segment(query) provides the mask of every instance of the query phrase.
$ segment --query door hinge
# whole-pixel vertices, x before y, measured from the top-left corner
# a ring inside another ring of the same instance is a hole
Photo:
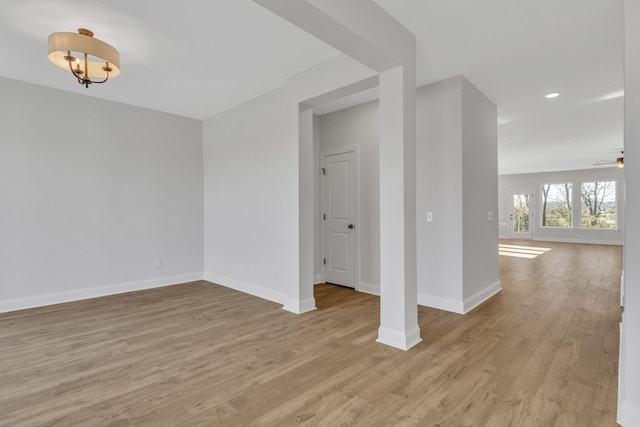
[[[322,175],[326,175],[326,169],[325,168],[321,168],[322,174]]]
[[[323,213],[323,220],[326,220],[326,214]]]
[[[326,265],[326,258],[324,258],[323,263],[323,265]]]

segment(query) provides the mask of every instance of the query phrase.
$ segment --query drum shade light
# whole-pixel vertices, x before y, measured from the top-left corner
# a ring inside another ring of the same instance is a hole
[[[93,32],[83,28],[79,28],[78,33],[60,32],[51,34],[48,38],[48,57],[53,64],[73,74],[78,83],[88,88],[90,84],[103,83],[119,74],[120,64],[119,52],[107,43],[93,37]]]

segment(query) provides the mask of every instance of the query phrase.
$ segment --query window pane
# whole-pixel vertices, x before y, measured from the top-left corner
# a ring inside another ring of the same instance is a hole
[[[581,226],[584,228],[616,228],[616,181],[605,181],[603,182],[586,182],[581,184]]]
[[[542,189],[542,226],[547,227],[572,227],[572,183],[561,183],[559,184],[543,184]]]
[[[513,231],[516,233],[528,233],[529,229],[529,194],[513,194]]]

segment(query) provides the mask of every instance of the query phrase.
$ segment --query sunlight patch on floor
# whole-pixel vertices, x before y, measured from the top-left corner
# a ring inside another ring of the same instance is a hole
[[[503,244],[499,244],[499,255],[515,257],[530,259],[533,259],[551,250],[551,248],[536,247],[526,246],[522,246]]]

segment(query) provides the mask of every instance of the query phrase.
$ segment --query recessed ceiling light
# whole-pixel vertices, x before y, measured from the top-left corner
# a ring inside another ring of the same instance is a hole
[[[553,92],[546,94],[545,97],[550,99],[553,98],[557,97],[561,94],[558,92]]]

